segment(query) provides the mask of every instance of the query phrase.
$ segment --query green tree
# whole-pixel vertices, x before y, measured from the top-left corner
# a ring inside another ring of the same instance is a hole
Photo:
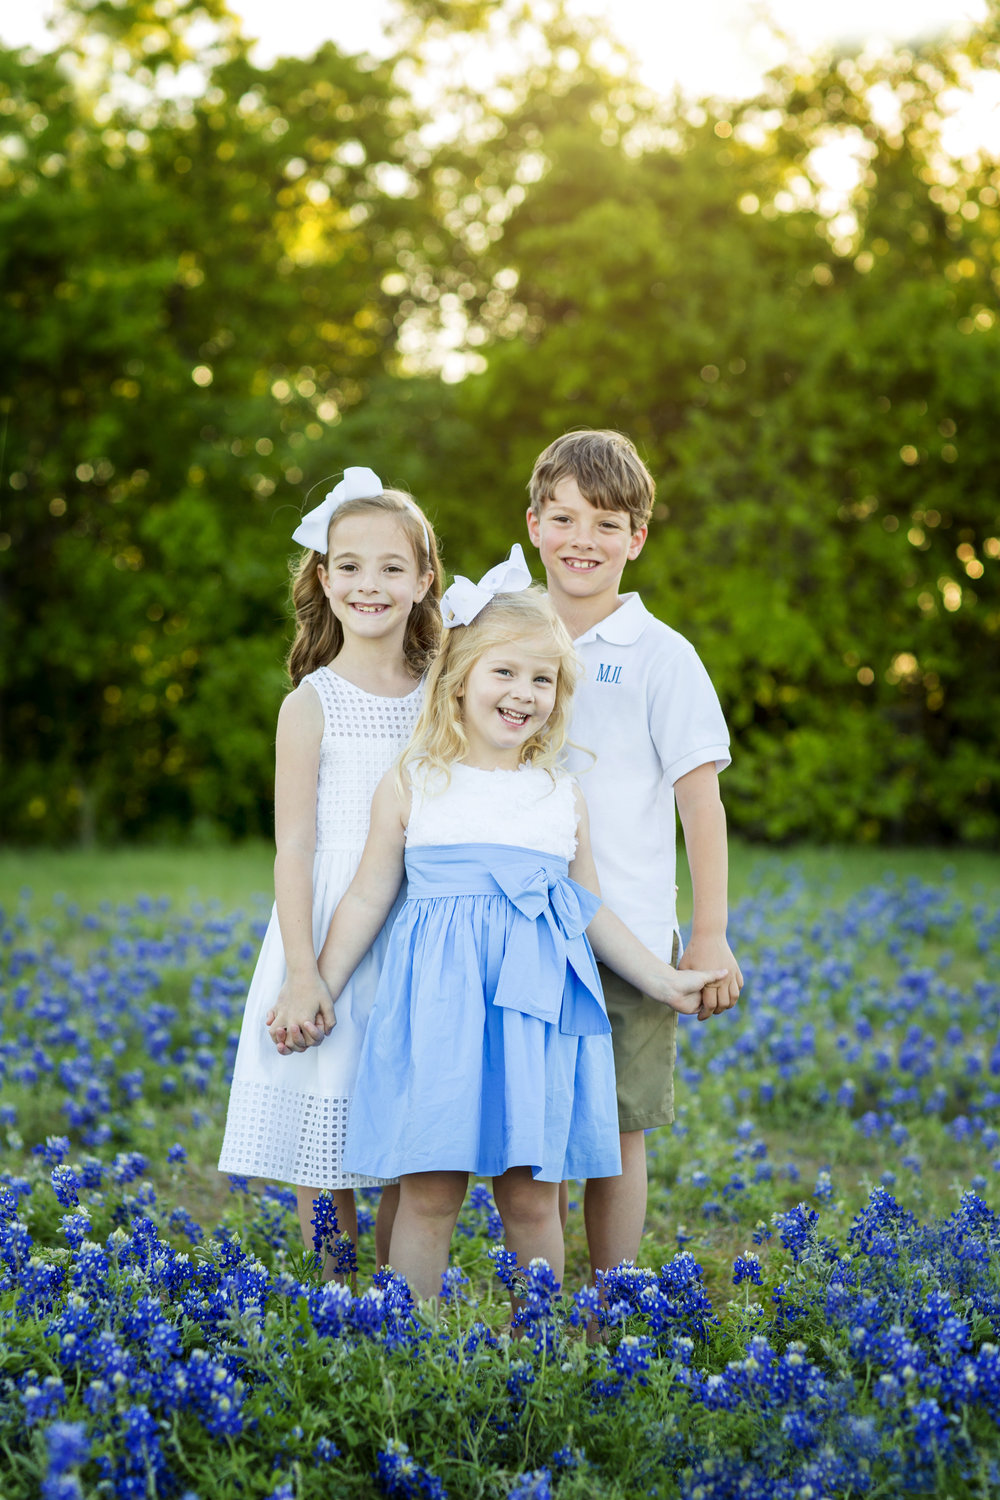
[[[344,465],[336,426],[393,354],[400,291],[410,282],[397,265],[428,237],[427,198],[404,146],[416,118],[393,84],[391,67],[349,58],[328,45],[314,58],[255,68],[219,6],[146,3],[70,5],[77,35],[49,56],[0,55],[0,105],[11,150],[0,211],[0,293],[7,464],[0,521],[5,612],[3,819],[15,837],[179,830],[199,818],[241,834],[267,827],[273,721],[283,682],[285,562],[305,488]],[[220,19],[195,99],[172,98],[167,86],[191,51],[191,25]]]
[[[992,706],[1000,689],[999,516],[991,469],[998,348],[996,317],[999,172],[987,157],[952,164],[939,147],[939,96],[971,67],[996,65],[996,20],[962,46],[933,47],[863,66],[848,56],[774,74],[765,97],[734,108],[654,110],[568,83],[554,110],[551,92],[523,99],[500,154],[530,151],[544,166],[489,253],[517,287],[498,314],[486,372],[456,388],[453,414],[432,432],[463,447],[436,456],[443,510],[479,556],[521,530],[525,482],[540,447],[572,426],[617,426],[632,434],[661,482],[652,535],[633,576],[655,611],[694,638],[718,684],[736,736],[736,756],[725,783],[733,824],[754,836],[996,840],[1000,775]],[[842,137],[865,158],[847,222],[822,211],[816,149]]]

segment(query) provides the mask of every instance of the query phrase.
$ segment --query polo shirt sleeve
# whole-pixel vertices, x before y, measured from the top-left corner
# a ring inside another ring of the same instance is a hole
[[[649,732],[658,754],[664,777],[672,785],[689,772],[705,764],[714,763],[717,773],[730,765],[729,734],[717,695],[705,668],[693,647],[680,636],[672,641],[664,642],[651,667],[649,701]]]

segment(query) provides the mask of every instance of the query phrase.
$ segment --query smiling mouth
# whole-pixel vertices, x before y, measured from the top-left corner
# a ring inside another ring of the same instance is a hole
[[[351,608],[364,614],[370,614],[374,615],[383,613],[389,607],[383,604],[370,604],[352,603]]]
[[[516,728],[523,727],[528,720],[529,716],[527,713],[519,713],[513,710],[500,708],[498,712],[502,720],[510,726]]]
[[[600,564],[597,559],[587,559],[572,557],[562,558],[564,563],[570,570],[583,572],[592,570]]]

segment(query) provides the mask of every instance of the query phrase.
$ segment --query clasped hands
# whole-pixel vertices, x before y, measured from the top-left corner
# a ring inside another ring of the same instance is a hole
[[[286,977],[276,1003],[265,1016],[265,1024],[272,1041],[281,1055],[303,1052],[309,1047],[319,1045],[332,1030],[335,1023],[334,1006],[329,989],[317,971],[307,979]]]
[[[744,983],[744,977],[726,939],[716,937],[699,937],[692,934],[678,965],[679,970],[727,970],[725,978],[705,986],[701,991],[697,1019],[703,1021],[736,1005]]]

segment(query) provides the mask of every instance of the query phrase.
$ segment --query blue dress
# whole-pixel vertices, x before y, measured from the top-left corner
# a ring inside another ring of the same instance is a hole
[[[567,875],[577,827],[572,779],[531,768],[489,772],[456,765],[447,784],[415,784],[405,854],[407,893],[392,932],[363,1047],[344,1154],[347,1169],[385,1178],[423,1171],[459,1170],[486,1177],[526,1165],[539,1180],[616,1175],[621,1171],[611,1038],[598,973],[584,930],[601,903]]]

